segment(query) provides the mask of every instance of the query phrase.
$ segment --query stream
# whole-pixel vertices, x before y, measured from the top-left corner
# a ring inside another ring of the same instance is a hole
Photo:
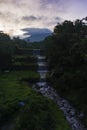
[[[43,94],[42,95],[47,97],[53,100],[54,100],[54,101],[63,112],[66,118],[66,119],[71,127],[72,130],[87,130],[87,128],[85,128],[81,121],[81,120],[84,116],[84,114],[80,112],[80,113],[72,106],[71,105],[66,99],[60,97],[54,88],[53,88],[46,83],[46,75],[48,71],[48,65],[47,67],[46,57],[41,55],[40,49],[34,49],[33,51],[33,55],[37,57],[38,69],[39,70],[37,70],[40,75],[40,79],[39,80],[36,84],[32,86],[33,89],[39,93]]]

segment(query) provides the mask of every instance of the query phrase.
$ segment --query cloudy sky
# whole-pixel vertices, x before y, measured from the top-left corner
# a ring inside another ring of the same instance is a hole
[[[47,28],[53,30],[54,27],[57,23],[62,21],[66,19],[69,20],[74,20],[78,18],[80,18],[80,19],[87,16],[87,0],[0,0],[0,30],[2,30],[5,32],[10,34],[11,35],[17,35],[22,34],[22,33],[21,29],[26,28]]]

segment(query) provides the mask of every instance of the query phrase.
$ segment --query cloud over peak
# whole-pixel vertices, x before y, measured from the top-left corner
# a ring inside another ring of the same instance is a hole
[[[16,30],[21,30],[19,29],[30,27],[34,27],[38,28],[39,27],[44,28],[48,28],[52,30],[57,23],[63,20],[68,19],[72,19],[72,20],[76,18],[85,17],[86,15],[86,11],[85,11],[87,8],[87,1],[77,0],[42,0],[34,0],[36,1],[28,0],[0,0],[0,31],[2,28],[2,30],[10,32],[10,30],[15,30],[12,32],[17,33]]]

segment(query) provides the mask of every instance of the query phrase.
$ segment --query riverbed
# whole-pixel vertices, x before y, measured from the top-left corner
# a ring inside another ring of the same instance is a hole
[[[40,78],[38,82],[32,86],[33,89],[39,93],[43,94],[42,95],[47,97],[53,100],[54,100],[54,101],[63,112],[72,130],[87,130],[87,128],[84,128],[86,127],[82,124],[81,119],[82,119],[84,115],[81,111],[80,113],[78,112],[77,111],[67,100],[59,96],[58,92],[56,92],[56,91],[53,87],[48,85],[46,82],[46,75],[48,72],[48,68],[46,60],[46,57],[41,55],[40,49],[36,49],[34,50],[33,51],[33,55],[37,57],[38,70],[37,70],[40,75]]]

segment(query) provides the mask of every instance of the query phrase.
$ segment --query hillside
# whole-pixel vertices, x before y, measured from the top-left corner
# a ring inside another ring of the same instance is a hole
[[[41,28],[26,28],[21,30],[25,32],[24,34],[25,38],[26,36],[28,37],[24,39],[31,42],[37,42],[42,41],[48,36],[52,34],[52,33],[49,29]]]

